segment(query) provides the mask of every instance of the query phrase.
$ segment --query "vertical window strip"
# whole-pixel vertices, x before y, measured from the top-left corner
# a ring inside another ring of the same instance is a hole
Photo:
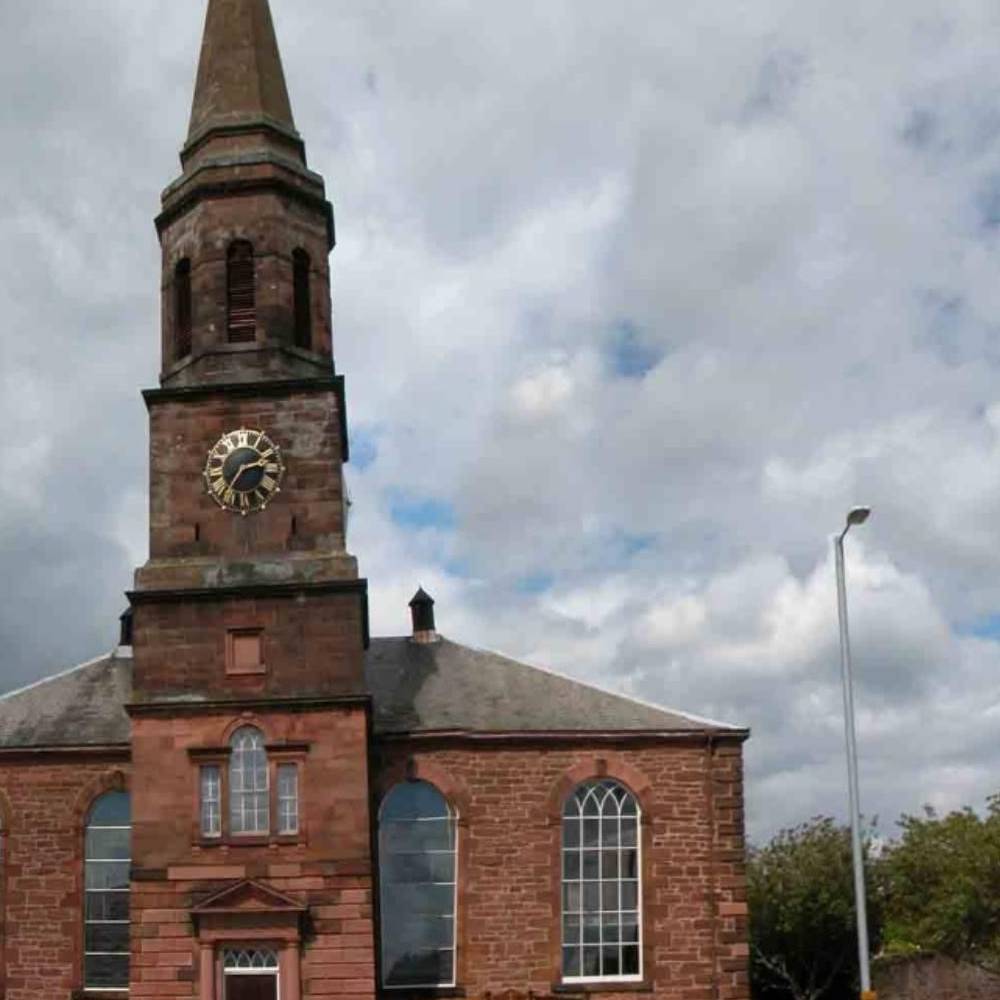
[[[641,923],[639,853],[639,810],[633,796],[617,782],[603,781],[582,784],[567,801],[563,821],[563,974],[565,979],[638,979],[641,975]]]
[[[220,837],[222,832],[221,813],[221,773],[219,765],[205,765],[201,767],[200,778],[201,834],[205,837]]]
[[[300,348],[311,349],[311,329],[312,325],[311,306],[310,272],[311,264],[309,255],[303,249],[296,249],[293,253],[294,343]]]
[[[190,354],[192,349],[192,310],[191,267],[190,260],[185,258],[176,265],[174,276],[174,336],[175,360],[179,360]]]
[[[267,834],[269,830],[269,790],[267,757],[260,731],[252,727],[243,727],[234,734],[231,742],[230,777],[230,829],[233,834]]]
[[[92,808],[86,830],[85,858],[84,929],[84,984],[87,989],[127,989],[129,984],[130,930],[129,904],[130,854],[130,812],[128,792],[109,792],[99,798]]]
[[[278,784],[278,804],[279,820],[278,833],[286,835],[299,833],[299,804],[298,781],[298,766],[292,763],[279,765],[277,770]]]

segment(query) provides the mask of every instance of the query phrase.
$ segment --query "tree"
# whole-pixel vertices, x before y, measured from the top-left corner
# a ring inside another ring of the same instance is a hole
[[[929,807],[923,817],[904,816],[900,822],[902,836],[886,848],[883,863],[887,897],[886,949],[891,952],[918,950],[934,951],[958,961],[970,962],[995,972],[1000,971],[1000,795],[990,798],[985,818],[968,808],[939,817]]]
[[[818,818],[789,830],[782,831],[764,848],[751,850],[748,860],[748,884],[751,949],[751,979],[755,1000],[818,1000],[856,995],[858,987],[857,946],[850,832],[827,818]],[[878,945],[881,922],[880,890],[868,879],[869,934],[874,949]]]

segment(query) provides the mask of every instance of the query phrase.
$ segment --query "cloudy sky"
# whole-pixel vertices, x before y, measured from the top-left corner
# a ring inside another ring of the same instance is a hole
[[[831,538],[851,504],[871,503],[875,515],[847,541],[865,809],[888,831],[899,812],[980,802],[1000,786],[1000,148],[1000,9],[993,0],[723,0],[667,5],[660,1],[272,0],[297,122],[337,208],[339,244],[333,255],[336,365],[347,375],[353,452],[351,546],[370,582],[375,634],[404,633],[408,599],[419,583],[435,595],[443,632],[670,706],[749,725],[747,800],[753,838],[817,813],[846,814]],[[152,220],[186,130],[204,0],[8,0],[0,5],[0,423],[0,558],[6,582],[0,609],[0,689],[12,688],[110,648],[132,568],[146,557],[146,420],[138,389],[157,383],[159,255]]]

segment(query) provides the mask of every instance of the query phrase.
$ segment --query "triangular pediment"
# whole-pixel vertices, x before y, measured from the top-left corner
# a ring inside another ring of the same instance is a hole
[[[297,900],[263,883],[248,878],[232,884],[213,894],[192,908],[192,915],[252,913],[279,913],[302,912],[306,910],[306,906]]]

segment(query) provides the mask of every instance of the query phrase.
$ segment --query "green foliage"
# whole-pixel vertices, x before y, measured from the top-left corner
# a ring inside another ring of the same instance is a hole
[[[827,818],[820,818],[778,834],[766,847],[751,851],[748,861],[748,888],[750,912],[751,976],[754,997],[758,1000],[812,1000],[845,998],[857,994],[857,948],[850,832]],[[876,880],[870,877],[868,896],[869,930],[873,946],[878,947],[881,922],[880,891]]]
[[[926,950],[1000,971],[1000,797],[991,798],[985,818],[967,808],[939,818],[930,808],[923,817],[905,816],[900,822],[902,836],[885,850],[881,864],[887,897],[887,952]]]

